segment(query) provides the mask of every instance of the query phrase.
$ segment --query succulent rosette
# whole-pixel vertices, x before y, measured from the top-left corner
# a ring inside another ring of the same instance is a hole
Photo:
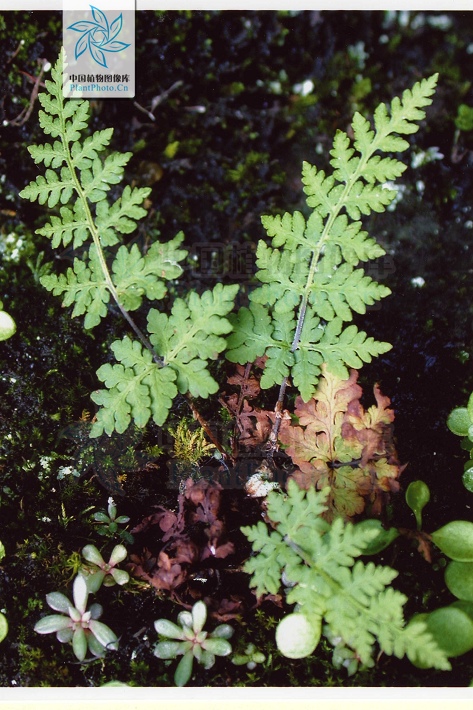
[[[175,671],[174,680],[177,686],[184,686],[191,679],[194,658],[207,670],[214,665],[217,656],[227,656],[233,651],[228,639],[234,634],[234,629],[228,624],[219,625],[213,632],[209,633],[203,630],[207,616],[207,609],[204,602],[200,601],[193,605],[192,612],[186,611],[180,612],[178,616],[178,625],[166,619],[160,619],[154,622],[157,633],[170,640],[159,641],[155,646],[154,653],[159,659],[171,659],[183,655]]]
[[[106,625],[98,620],[104,611],[99,603],[94,603],[87,609],[89,590],[84,576],[79,575],[74,579],[73,590],[73,603],[61,592],[53,592],[46,595],[47,604],[54,610],[61,613],[46,616],[39,620],[34,627],[36,632],[42,634],[55,633],[58,640],[62,643],[72,642],[73,651],[77,659],[82,662],[85,658],[88,650],[96,657],[102,657],[107,650],[116,650],[118,646],[118,639],[114,632]]]

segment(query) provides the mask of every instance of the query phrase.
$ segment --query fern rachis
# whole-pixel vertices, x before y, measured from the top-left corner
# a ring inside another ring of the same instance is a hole
[[[107,201],[111,186],[120,184],[131,153],[113,153],[100,157],[111,141],[112,129],[97,131],[85,138],[81,137],[89,122],[89,102],[80,100],[63,100],[63,72],[64,56],[62,52],[52,72],[52,80],[46,82],[47,92],[38,95],[43,109],[39,115],[41,128],[56,141],[29,148],[35,163],[44,163],[46,170],[22,191],[21,196],[52,208],[60,204],[59,215],[53,215],[38,233],[51,239],[53,248],[71,245],[75,249],[86,245],[88,249],[82,258],[77,258],[65,274],[45,274],[40,282],[54,294],[63,296],[63,305],[74,306],[72,316],[85,315],[84,327],[94,329],[107,314],[111,296],[138,339],[126,337],[110,345],[118,363],[102,365],[96,373],[106,388],[92,393],[92,399],[100,407],[91,430],[92,437],[124,431],[132,421],[142,428],[151,418],[159,425],[163,425],[178,392],[188,397],[207,397],[219,388],[208,369],[208,361],[216,358],[226,345],[225,335],[232,329],[226,315],[232,310],[238,286],[217,284],[215,288],[200,295],[190,292],[185,299],[174,299],[170,317],[153,307],[148,313],[148,335],[137,326],[129,312],[141,307],[144,298],[154,301],[162,300],[167,293],[167,281],[178,278],[183,272],[181,264],[188,252],[180,247],[185,236],[181,233],[166,243],[154,242],[143,256],[137,246],[120,245],[123,236],[135,231],[137,220],[147,215],[143,204],[152,189],[126,186],[114,203]]]
[[[366,119],[356,112],[352,124],[353,142],[344,131],[337,131],[331,152],[332,176],[304,161],[302,175],[307,204],[313,210],[307,220],[301,212],[280,216],[262,216],[262,223],[272,241],[271,248],[260,242],[257,252],[257,263],[260,268],[255,276],[264,284],[250,293],[250,308],[242,308],[233,319],[234,331],[228,341],[227,359],[242,365],[264,355],[268,356],[261,385],[265,388],[281,383],[278,405],[280,410],[289,377],[305,401],[313,397],[324,361],[332,373],[343,378],[349,377],[347,367],[356,368],[390,349],[390,345],[368,337],[354,325],[343,326],[353,319],[353,311],[363,314],[368,306],[391,293],[388,288],[377,283],[356,267],[360,261],[367,261],[383,254],[384,250],[361,229],[360,216],[384,211],[397,194],[386,185],[402,174],[406,166],[395,158],[381,157],[381,153],[405,150],[410,144],[399,135],[414,133],[425,114],[422,108],[430,104],[437,80],[436,74],[403,93],[402,99],[395,98],[388,109],[383,103],[374,112],[374,131]],[[275,446],[280,419],[277,415],[271,439]]]

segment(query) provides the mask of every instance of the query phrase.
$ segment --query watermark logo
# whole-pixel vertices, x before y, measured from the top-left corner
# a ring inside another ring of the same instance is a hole
[[[98,8],[91,5],[93,21],[86,20],[73,23],[67,29],[82,33],[75,46],[75,59],[77,60],[87,49],[95,62],[105,68],[108,68],[105,52],[112,53],[120,52],[130,46],[130,43],[121,42],[116,39],[121,32],[123,27],[123,13],[121,13],[109,24],[107,17],[103,11]]]
[[[68,98],[133,98],[135,94],[135,56],[134,52],[135,14],[134,0],[100,0],[100,6],[91,4],[89,0],[64,0],[63,13],[63,41],[67,65],[65,73],[64,96]]]

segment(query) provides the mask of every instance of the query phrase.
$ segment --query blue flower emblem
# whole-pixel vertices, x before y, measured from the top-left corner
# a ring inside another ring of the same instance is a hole
[[[75,22],[67,28],[82,34],[75,46],[75,58],[76,60],[88,49],[95,62],[108,69],[105,52],[120,52],[131,45],[114,39],[122,32],[123,20],[122,14],[116,17],[110,25],[104,12],[98,8],[91,5],[92,15],[94,21],[83,21]]]

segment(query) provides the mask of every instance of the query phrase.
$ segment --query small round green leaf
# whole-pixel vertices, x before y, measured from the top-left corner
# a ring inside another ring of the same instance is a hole
[[[456,657],[464,654],[473,649],[473,619],[462,608],[457,605],[451,605],[451,606],[440,608],[428,614],[426,619],[427,629],[431,634],[439,647],[444,650],[448,657]]]
[[[202,655],[199,661],[200,664],[207,670],[211,668],[215,663],[215,655],[209,651],[205,650],[203,650]]]
[[[468,413],[471,421],[473,422],[473,391],[470,395],[469,400],[467,406]]]
[[[4,640],[8,632],[8,622],[6,616],[2,613],[0,613],[0,642]]]
[[[465,469],[462,478],[462,482],[465,487],[469,492],[473,492],[473,461],[468,461],[466,465],[465,464]]]
[[[211,638],[219,638],[228,639],[232,637],[234,633],[233,627],[228,624],[221,624],[214,629],[211,634]]]
[[[449,590],[459,599],[473,602],[473,562],[464,562],[452,561],[447,567],[445,573],[445,581]]]
[[[87,587],[89,592],[95,594],[100,588],[104,580],[106,574],[103,570],[99,570],[91,574],[85,576]]]
[[[469,616],[469,617],[473,622],[473,603],[469,601],[463,600],[458,600],[454,602],[451,606],[455,608],[459,608],[460,609]]]
[[[430,501],[430,489],[424,481],[420,480],[417,480],[410,483],[406,491],[405,497],[407,505],[410,507],[416,517],[417,529],[420,530],[422,526],[422,511],[425,506]]]
[[[93,634],[87,634],[87,642],[89,651],[95,656],[100,658],[105,656],[106,650],[104,646],[97,640]]]
[[[434,543],[442,552],[453,560],[465,562],[473,562],[473,523],[468,521],[456,520],[448,523],[437,531],[433,532],[431,536]]]
[[[130,687],[129,684],[116,680],[112,680],[108,682],[101,685],[100,687]]]
[[[233,664],[238,666],[247,664],[251,659],[248,655],[238,655],[238,654],[233,656],[231,660]]]
[[[85,612],[87,605],[88,596],[89,592],[85,578],[80,574],[76,576],[76,577],[73,583],[73,593],[74,605],[76,609],[80,611],[81,615]]]
[[[178,619],[178,624],[183,627],[187,627],[188,629],[192,629],[192,615],[190,611],[184,610],[186,611],[182,611],[178,614],[177,621]]]
[[[467,436],[470,425],[471,426],[472,422],[469,415],[468,408],[461,407],[453,410],[449,415],[447,419],[447,425],[451,432],[459,436]]]
[[[292,613],[281,620],[278,625],[276,632],[276,643],[279,650],[283,655],[289,658],[302,658],[310,655],[315,649],[320,639],[321,633],[321,619],[309,620],[303,613]]]
[[[6,340],[14,335],[16,331],[16,325],[13,319],[9,314],[4,311],[0,311],[0,341]]]
[[[3,560],[6,554],[6,551],[4,546],[2,542],[0,542],[0,561]]]
[[[46,600],[49,606],[56,611],[59,611],[65,614],[69,614],[69,610],[71,603],[69,599],[65,595],[60,592],[54,592],[46,594]]]
[[[118,585],[122,585],[126,584],[129,580],[129,573],[124,570],[117,569],[113,569],[112,571],[111,569],[111,574],[114,580]]]
[[[356,524],[356,530],[374,530],[377,534],[363,549],[363,555],[374,555],[379,553],[391,544],[399,535],[398,529],[394,528],[385,529],[380,521],[376,519],[367,519]]]
[[[116,523],[121,524],[125,524],[129,522],[130,520],[129,516],[120,516],[115,519],[115,521]]]
[[[74,631],[72,627],[68,627],[63,629],[59,629],[56,633],[56,637],[59,642],[64,643],[68,643],[72,640]]]
[[[89,609],[90,617],[92,620],[96,620],[100,618],[103,613],[103,606],[97,603],[92,603]]]

